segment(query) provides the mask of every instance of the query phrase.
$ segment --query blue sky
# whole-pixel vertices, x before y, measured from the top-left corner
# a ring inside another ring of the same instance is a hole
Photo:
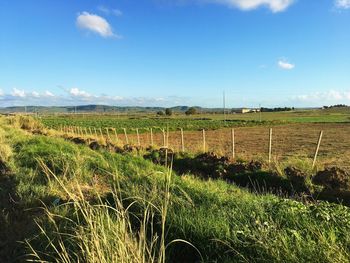
[[[350,104],[350,0],[150,0],[74,0],[0,0],[0,106],[23,105],[53,105],[98,104],[156,106],[195,105],[214,107],[221,105],[223,89],[226,94],[228,107],[255,106],[261,104],[267,106],[321,106],[325,104],[344,103]]]

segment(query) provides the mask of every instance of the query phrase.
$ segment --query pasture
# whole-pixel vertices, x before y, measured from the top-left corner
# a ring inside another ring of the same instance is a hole
[[[145,147],[152,145],[160,147],[165,145],[178,152],[185,148],[186,152],[195,153],[206,151],[213,152],[225,156],[232,156],[232,128],[234,128],[234,150],[236,158],[246,159],[267,159],[269,148],[269,128],[273,128],[272,141],[272,158],[276,161],[284,161],[290,158],[300,158],[306,161],[311,160],[314,156],[320,130],[324,132],[318,156],[318,163],[325,166],[334,165],[346,168],[350,168],[350,125],[349,121],[350,115],[348,108],[341,109],[310,110],[287,112],[261,112],[261,123],[259,113],[239,114],[227,114],[224,121],[222,114],[199,114],[192,116],[175,115],[168,117],[156,117],[152,115],[134,114],[130,116],[78,114],[72,115],[42,116],[41,120],[47,127],[59,130],[65,127],[79,127],[81,134],[97,138],[102,136],[115,143],[138,145]],[[203,139],[203,128],[206,132]],[[183,128],[183,143],[181,132]]]
[[[174,159],[174,167],[154,164],[156,155],[140,157],[140,152],[117,152],[108,148],[92,149],[90,141],[76,141],[74,137],[49,129],[27,117],[17,116],[0,120],[1,161],[0,194],[0,235],[1,239],[0,256],[4,261],[65,262],[250,262],[346,262],[350,260],[349,244],[350,209],[336,200],[334,204],[314,199],[329,189],[327,185],[315,186],[310,177],[318,176],[312,171],[303,175],[304,181],[300,181],[299,171],[295,177],[277,173],[270,168],[242,166],[240,162],[233,164],[219,158],[212,164],[203,162],[202,157],[184,156],[184,159]],[[273,184],[279,189],[281,185],[292,192],[257,191],[247,187],[252,181],[255,188],[258,181]],[[341,186],[334,187],[339,191],[349,191],[346,179]],[[190,164],[188,171],[181,171],[176,168],[184,168],[185,161]],[[304,197],[304,193],[313,194],[310,198]],[[219,176],[211,179],[213,172]]]

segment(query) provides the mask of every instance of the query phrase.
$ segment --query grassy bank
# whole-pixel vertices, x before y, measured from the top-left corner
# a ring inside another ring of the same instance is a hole
[[[0,233],[1,240],[6,240],[6,245],[0,246],[1,256],[20,261],[31,258],[38,261],[61,262],[235,262],[346,262],[350,260],[350,209],[344,206],[320,202],[306,204],[268,194],[259,195],[220,180],[201,180],[191,175],[178,176],[167,169],[136,156],[91,150],[85,146],[75,145],[62,139],[29,134],[2,120],[1,131],[1,160],[4,168],[1,174],[1,217],[2,227]],[[17,244],[14,240],[27,241]]]

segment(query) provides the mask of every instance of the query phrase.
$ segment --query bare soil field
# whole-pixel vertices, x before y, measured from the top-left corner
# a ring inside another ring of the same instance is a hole
[[[318,123],[316,124],[308,123],[306,124],[292,124],[273,126],[272,143],[272,156],[274,160],[282,160],[289,157],[295,157],[308,159],[312,159],[315,151],[320,131],[323,130],[323,134],[317,162],[326,165],[335,165],[350,168],[350,124],[346,123]],[[269,127],[258,126],[260,127],[247,127],[235,128],[235,149],[236,157],[245,159],[260,158],[267,158],[268,154],[269,134]],[[211,151],[219,154],[232,156],[231,129],[220,129],[218,130],[210,130],[205,132],[206,147],[206,151]],[[194,152],[199,152],[204,150],[203,143],[203,135],[202,131],[184,131],[184,137],[185,151]],[[169,132],[168,139],[168,147],[177,151],[181,151],[181,131]],[[164,144],[163,133],[158,130],[153,132],[153,140],[155,145],[160,146]],[[140,142],[142,146],[149,146],[151,141],[150,133],[140,134]],[[136,133],[128,135],[129,143],[137,145],[138,142]],[[125,136],[119,133],[119,138],[125,145]]]

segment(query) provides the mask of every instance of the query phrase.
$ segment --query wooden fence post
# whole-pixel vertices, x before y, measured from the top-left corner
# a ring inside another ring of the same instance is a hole
[[[126,128],[123,128],[125,137],[126,144],[129,144],[127,133]]]
[[[154,143],[153,140],[153,131],[151,127],[150,129],[150,135],[151,145],[152,147]]]
[[[203,152],[206,152],[206,140],[205,129],[202,130],[203,144]]]
[[[111,141],[111,139],[109,133],[109,128],[105,128],[108,140]]]
[[[163,139],[163,147],[166,147],[166,137],[164,128],[162,129]]]
[[[167,124],[166,137],[166,147],[169,148],[169,127]]]
[[[312,167],[313,169],[316,163],[317,157],[321,142],[323,134],[323,131],[320,131],[320,132],[317,145],[315,152],[313,162]]]
[[[95,139],[97,140],[98,139],[97,130],[94,126]]]
[[[117,144],[119,142],[118,135],[116,129],[117,128],[113,128],[116,140]]]
[[[99,130],[101,137],[102,140],[104,140],[104,137],[101,126],[99,129]]]
[[[139,129],[137,128],[136,127],[137,138],[138,146],[141,146],[139,133]]]
[[[272,148],[272,128],[270,128],[269,133],[269,153],[268,160],[269,164],[271,162]]]
[[[180,129],[181,133],[181,148],[182,152],[185,152],[184,137],[184,135],[183,128]]]
[[[236,158],[235,157],[235,135],[234,131],[235,132],[233,128],[232,127],[231,134],[232,148],[232,159]]]

